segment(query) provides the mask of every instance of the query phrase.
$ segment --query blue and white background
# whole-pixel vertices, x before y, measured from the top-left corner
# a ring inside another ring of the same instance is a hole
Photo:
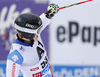
[[[64,9],[59,11],[59,13],[55,15],[52,22],[42,33],[42,39],[43,41],[49,57],[50,62],[52,66],[52,72],[54,76],[55,77],[100,77],[100,1],[98,0],[94,0],[94,1],[80,5]],[[10,46],[11,48],[11,44],[16,38],[16,32],[14,28],[13,27],[14,23],[14,19],[21,13],[30,12],[32,12],[38,15],[39,15],[47,10],[47,8],[48,4],[53,3],[55,3],[59,5],[60,7],[83,1],[85,0],[82,0],[38,0],[0,0],[0,77],[5,77],[6,73],[6,62],[7,56],[9,52]],[[20,72],[19,77],[22,77],[21,73]]]

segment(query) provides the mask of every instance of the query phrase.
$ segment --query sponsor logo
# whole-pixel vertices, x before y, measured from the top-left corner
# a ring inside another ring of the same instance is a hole
[[[34,68],[30,69],[30,71],[35,71],[39,69],[39,67]]]
[[[56,32],[57,36],[56,37],[57,41],[61,43],[69,41],[67,42],[71,43],[77,39],[79,37],[80,37],[80,41],[83,43],[90,43],[94,45],[94,46],[98,46],[96,45],[100,44],[100,36],[99,38],[100,30],[100,26],[96,25],[98,26],[93,27],[93,25],[91,26],[86,25],[81,27],[79,26],[82,26],[78,24],[80,23],[71,21],[67,23],[69,24],[67,26],[63,25],[59,25],[56,27],[58,27],[56,31],[58,32]]]
[[[13,63],[12,70],[12,77],[15,77],[15,71],[16,65],[17,64]]]
[[[25,26],[33,29],[35,26],[27,23]]]
[[[18,56],[16,55],[15,55],[11,58],[16,62],[18,60]]]
[[[46,75],[46,74],[50,69],[50,64],[48,63],[46,67],[41,71],[43,72],[39,72],[32,75],[34,77],[41,77],[45,75]],[[35,71],[39,69],[39,67],[34,68],[30,69],[30,71]]]
[[[99,73],[100,67],[98,66],[62,66],[58,65],[60,66],[54,66],[53,69],[53,73],[54,77],[100,77]]]
[[[39,72],[32,75],[34,77],[42,77],[42,72]]]

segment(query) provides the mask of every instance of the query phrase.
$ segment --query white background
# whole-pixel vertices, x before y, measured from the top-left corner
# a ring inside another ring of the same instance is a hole
[[[50,60],[51,64],[74,65],[100,65],[100,43],[99,41],[95,47],[94,44],[94,27],[100,27],[100,0],[94,0],[94,1],[83,4],[79,4],[81,5],[74,6],[60,10],[58,14],[57,13],[53,19],[52,23],[50,25],[50,42],[49,40],[50,45],[49,52],[50,50],[49,57],[50,55]],[[79,32],[77,36],[76,36],[71,40],[74,42],[69,42],[69,33],[68,35],[69,29],[69,22],[73,22],[73,21],[78,23],[79,25]],[[89,44],[88,42],[84,43],[82,41],[82,29],[84,26],[87,27],[91,27],[91,41]],[[76,3],[83,1],[85,0],[50,0],[50,3],[54,3],[59,5],[60,7]],[[66,30],[66,34],[63,35],[59,38],[65,38],[65,41],[61,43],[57,40],[57,29],[61,24]],[[98,38],[100,38],[100,31],[98,34]]]

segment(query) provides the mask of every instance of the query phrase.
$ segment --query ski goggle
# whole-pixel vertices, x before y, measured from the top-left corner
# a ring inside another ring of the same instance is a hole
[[[40,34],[42,29],[43,25],[42,25],[36,29],[35,30],[26,28],[21,27],[16,24],[15,23],[15,28],[20,31],[32,34]]]

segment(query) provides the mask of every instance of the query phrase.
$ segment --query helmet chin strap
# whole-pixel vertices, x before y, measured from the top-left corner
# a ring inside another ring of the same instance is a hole
[[[26,43],[30,43],[32,48],[33,46],[33,44],[34,40],[32,39],[29,41],[24,40],[20,38],[19,37],[17,33],[17,37],[19,41]]]

